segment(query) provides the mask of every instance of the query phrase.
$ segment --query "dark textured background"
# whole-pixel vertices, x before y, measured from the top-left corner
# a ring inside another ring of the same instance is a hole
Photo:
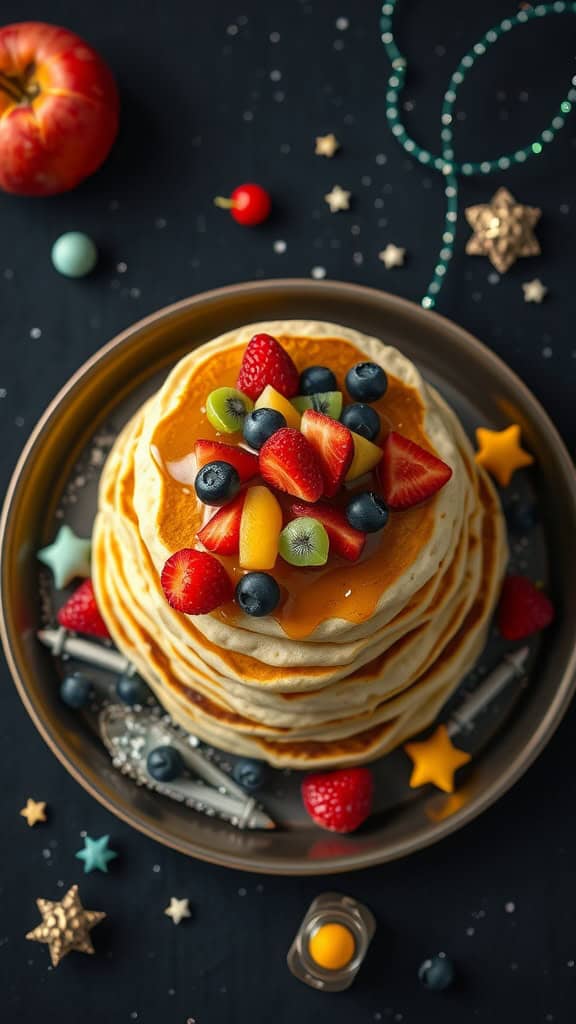
[[[149,842],[109,816],[72,781],[44,746],[20,705],[4,666],[0,724],[2,751],[0,853],[0,1018],[3,1024],[49,1020],[65,1024],[136,1021],[142,1024],[253,1024],[399,1022],[571,1022],[576,1010],[575,773],[572,711],[542,758],[512,793],[461,833],[403,863],[328,881],[259,878],[195,863]],[[25,4],[3,0],[2,22],[38,18],[64,24],[84,35],[109,61],[119,80],[123,109],[121,137],[104,169],[74,193],[44,202],[0,196],[0,472],[4,486],[26,435],[50,398],[87,356],[130,322],[175,299],[228,282],[271,276],[307,276],[318,266],[330,277],[367,283],[417,300],[425,289],[439,244],[442,210],[439,179],[408,160],[389,135],[383,114],[387,62],[379,41],[377,2],[218,0],[210,5],[172,0],[101,0],[93,5],[56,0]],[[529,164],[496,178],[466,181],[465,204],[485,200],[504,183],[524,202],[542,207],[542,256],[519,264],[496,284],[487,260],[462,255],[466,228],[438,306],[501,354],[537,394],[575,450],[574,127],[573,120],[555,144]],[[456,148],[463,159],[480,159],[528,142],[550,119],[573,74],[576,19],[562,16],[518,30],[490,51],[461,90]],[[513,3],[404,0],[398,20],[398,41],[411,62],[406,118],[418,140],[435,147],[442,90],[458,59],[491,24],[517,9]],[[334,886],[369,903],[380,921],[374,947],[352,991],[333,996],[312,992],[290,977],[284,953],[312,896]],[[78,879],[86,906],[107,910],[110,919],[95,932],[97,957],[70,956],[54,973],[45,950],[23,939],[36,920],[35,897],[55,898]],[[275,193],[275,217],[257,231],[244,230],[211,205],[212,196],[252,178]],[[103,253],[98,272],[80,283],[58,277],[50,267],[49,248],[56,236],[68,229],[86,230]],[[77,860],[81,829],[94,836],[109,832],[120,855],[108,876],[93,874],[82,880]],[[459,984],[444,996],[420,988],[415,971],[425,955],[443,948],[459,962]],[[18,813],[29,794],[50,803],[50,823],[30,830]],[[354,194],[352,211],[331,216],[321,197],[336,181]],[[177,928],[161,914],[171,895],[190,896],[194,917]],[[406,268],[387,273],[376,254],[389,240],[408,248]],[[344,148],[333,161],[313,157],[314,136],[334,130]],[[542,306],[524,304],[520,282],[539,275],[551,291]],[[284,254],[273,250],[277,239],[287,242]],[[336,28],[338,16],[350,20],[347,29]]]

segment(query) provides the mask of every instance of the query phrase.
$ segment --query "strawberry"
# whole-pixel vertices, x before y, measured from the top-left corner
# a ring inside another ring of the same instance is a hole
[[[169,605],[176,610],[190,615],[207,614],[219,606],[231,600],[233,596],[233,587],[226,571],[219,561],[212,555],[195,549],[184,548],[176,552],[166,561],[161,574],[161,585]]]
[[[274,389],[286,398],[290,398],[298,394],[299,386],[299,374],[291,358],[274,337],[268,334],[262,333],[253,336],[244,353],[236,384],[237,388],[255,401],[267,385],[272,385]]]
[[[555,614],[553,605],[547,595],[537,588],[531,580],[525,577],[510,575],[504,580],[497,617],[498,626],[501,634],[506,640],[514,641],[523,639],[544,628],[552,622]]]
[[[446,464],[426,450],[402,435],[393,431],[387,436],[383,446],[383,457],[377,471],[385,502],[391,509],[406,509],[427,500],[443,487],[452,476],[452,469]]]
[[[97,606],[91,579],[86,579],[74,592],[57,613],[57,620],[60,625],[68,629],[82,633],[102,638],[109,638],[110,634]]]
[[[354,453],[354,445],[352,435],[349,429],[335,419],[311,409],[307,409],[302,416],[300,429],[315,450],[320,463],[324,484],[324,496],[331,497],[336,494],[351,464]]]
[[[239,552],[240,525],[245,498],[245,492],[241,492],[233,501],[219,509],[197,534],[198,539],[209,551],[223,555],[233,555]]]
[[[305,808],[316,824],[332,832],[347,833],[356,830],[368,817],[372,808],[374,785],[372,773],[364,766],[308,775],[300,787]]]
[[[314,505],[309,505],[302,503],[292,503],[290,510],[294,517],[309,516],[320,521],[325,528],[330,540],[330,550],[348,560],[356,561],[362,552],[366,541],[366,535],[360,531],[351,527],[343,511],[326,503],[320,502]]]
[[[320,463],[312,446],[299,430],[292,428],[282,428],[277,431],[264,443],[259,453],[260,472],[263,478],[269,485],[309,502],[316,502],[323,493],[323,481]]]
[[[208,463],[214,461],[223,461],[232,465],[239,474],[241,483],[247,482],[259,472],[258,456],[241,447],[210,440],[201,439],[195,442],[194,452],[198,470]]]

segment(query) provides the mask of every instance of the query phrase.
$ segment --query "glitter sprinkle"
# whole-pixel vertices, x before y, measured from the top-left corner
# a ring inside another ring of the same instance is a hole
[[[326,278],[326,268],[322,266],[316,266],[312,268],[311,273],[312,278],[319,280]]]
[[[505,912],[510,914],[515,912],[516,906],[514,902],[513,901],[509,901],[505,903],[504,908]]]
[[[282,254],[286,252],[287,248],[287,243],[283,240],[278,239],[273,244],[273,248],[274,252],[278,254]]]
[[[42,334],[42,330],[38,327],[33,327],[32,329],[31,327],[29,334],[30,334],[30,338],[34,339],[38,339],[40,338]]]
[[[275,31],[276,32],[271,32],[269,36],[269,40],[272,44],[276,44],[280,41],[281,35],[280,37],[280,33]]]
[[[120,261],[116,266],[116,268],[117,272],[121,274],[126,272],[128,269],[128,264],[124,261]]]
[[[343,16],[337,18],[335,24],[337,31],[346,31],[349,27],[349,19]]]
[[[282,78],[282,73],[279,69],[275,69],[270,72],[270,80],[274,82],[279,82]]]
[[[157,217],[154,222],[155,227],[160,230],[164,229],[167,225],[167,220],[163,217]]]

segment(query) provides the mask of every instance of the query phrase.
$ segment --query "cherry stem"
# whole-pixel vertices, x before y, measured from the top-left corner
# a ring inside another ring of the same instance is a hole
[[[237,205],[235,201],[229,198],[218,196],[214,198],[214,205],[220,208],[225,209],[229,209],[233,208]]]

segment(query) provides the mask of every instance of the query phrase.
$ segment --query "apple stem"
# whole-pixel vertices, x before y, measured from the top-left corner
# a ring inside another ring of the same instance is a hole
[[[225,209],[229,209],[234,208],[237,204],[230,198],[218,196],[214,198],[214,205],[220,208]]]

